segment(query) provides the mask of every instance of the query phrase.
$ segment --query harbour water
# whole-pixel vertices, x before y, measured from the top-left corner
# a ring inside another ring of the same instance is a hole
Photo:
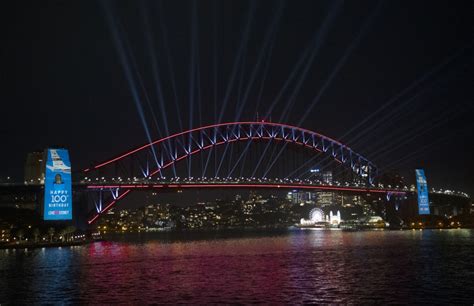
[[[131,303],[136,304],[181,302],[186,304],[235,303],[299,304],[304,303],[401,303],[472,304],[474,300],[474,230],[464,229],[449,230],[397,231],[328,231],[294,230],[266,233],[237,232],[227,233],[197,233],[132,235],[113,237],[109,240],[81,246],[27,250],[0,250],[0,304],[63,303],[99,304],[110,303]]]

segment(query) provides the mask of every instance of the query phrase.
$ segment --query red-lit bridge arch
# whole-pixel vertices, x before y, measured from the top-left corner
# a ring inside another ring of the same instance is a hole
[[[103,213],[112,207],[116,202],[138,187],[123,182],[121,178],[132,177],[136,180],[149,180],[155,177],[165,177],[165,171],[175,170],[176,164],[184,160],[189,160],[192,156],[215,149],[220,146],[227,148],[230,144],[245,142],[250,143],[259,141],[265,141],[269,143],[283,143],[282,150],[288,147],[298,146],[316,154],[321,154],[352,172],[363,185],[357,188],[371,190],[377,173],[377,168],[373,163],[347,146],[331,138],[309,130],[285,124],[261,121],[263,122],[233,122],[204,126],[171,135],[133,149],[108,160],[103,161],[83,170],[84,184],[89,184],[92,189],[114,189],[113,198],[109,205],[96,205],[96,214],[90,221],[94,221]],[[215,183],[188,185],[181,188],[210,188],[214,186],[220,188],[227,188],[236,187],[236,185],[219,185]],[[292,184],[280,183],[266,187],[261,184],[253,184],[249,186],[242,184],[240,188],[252,187],[267,188],[295,188]],[[151,188],[160,184],[154,184],[144,183],[143,188]],[[204,168],[203,177],[209,161],[209,155]],[[309,184],[307,188],[315,188],[314,184]],[[263,174],[264,179],[269,170]],[[174,184],[167,184],[168,188]],[[300,183],[299,187],[304,188]],[[101,184],[97,184],[100,180]]]

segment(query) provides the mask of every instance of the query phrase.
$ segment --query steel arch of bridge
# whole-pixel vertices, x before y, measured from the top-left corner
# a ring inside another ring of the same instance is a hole
[[[178,162],[198,153],[211,149],[217,146],[242,141],[264,140],[271,141],[281,141],[296,144],[317,152],[326,153],[339,163],[348,167],[365,181],[368,186],[373,186],[374,180],[377,174],[377,167],[367,159],[354,151],[347,146],[331,138],[309,130],[285,124],[261,121],[263,122],[231,122],[205,126],[174,134],[133,149],[109,160],[104,161],[90,168],[82,171],[88,175],[95,173],[103,174],[107,169],[114,168],[117,177],[117,170],[125,168],[124,164],[131,160],[139,164],[140,172],[145,180],[156,175],[162,175],[163,170],[172,167]],[[133,190],[129,188],[116,188],[112,193],[112,201],[103,208],[102,202],[96,206],[97,214],[89,222],[90,224]],[[149,165],[151,160],[154,166]]]
[[[140,171],[143,177],[151,177],[157,174],[161,175],[164,169],[174,166],[178,162],[193,155],[220,145],[241,141],[251,140],[267,140],[282,141],[297,144],[313,150],[331,155],[334,160],[351,168],[354,173],[364,179],[371,186],[377,174],[377,168],[373,163],[347,146],[333,139],[315,132],[298,127],[280,123],[263,122],[235,122],[215,124],[197,128],[174,134],[133,149],[109,160],[104,161],[90,168],[84,170],[85,174],[123,163],[137,155]],[[144,152],[147,157],[138,157]]]

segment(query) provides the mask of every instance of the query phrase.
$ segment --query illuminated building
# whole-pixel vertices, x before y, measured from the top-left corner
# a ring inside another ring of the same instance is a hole
[[[321,181],[325,184],[327,184],[332,185],[333,181],[333,176],[331,171],[323,171],[321,174]]]
[[[10,236],[11,232],[9,224],[5,222],[1,222],[0,225],[0,242],[7,242],[10,240]]]
[[[315,203],[317,198],[317,194],[315,192],[311,192],[294,190],[292,192],[288,192],[287,197],[287,198],[291,203],[296,204],[313,204]]]
[[[327,221],[332,225],[340,225],[338,224],[342,221],[340,211],[338,210],[335,216],[331,210],[329,214],[326,218]]]
[[[316,203],[322,207],[328,206],[333,204],[334,202],[334,193],[332,192],[318,192],[317,194],[317,198]]]

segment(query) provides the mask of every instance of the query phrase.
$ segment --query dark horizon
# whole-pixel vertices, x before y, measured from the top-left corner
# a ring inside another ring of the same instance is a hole
[[[107,159],[131,148],[180,130],[220,122],[262,119],[298,125],[343,142],[381,167],[386,165],[402,174],[410,184],[414,182],[414,168],[425,168],[430,187],[460,190],[474,195],[474,162],[472,154],[474,135],[472,1],[460,1],[450,4],[427,1],[404,3],[385,1],[345,2],[230,2],[205,1],[197,2],[90,2],[75,3],[36,2],[27,7],[15,3],[2,11],[2,88],[3,114],[0,132],[2,139],[0,178],[11,176],[17,180],[22,180],[24,163],[28,152],[59,145],[70,149],[73,169],[86,168],[91,162]]]

